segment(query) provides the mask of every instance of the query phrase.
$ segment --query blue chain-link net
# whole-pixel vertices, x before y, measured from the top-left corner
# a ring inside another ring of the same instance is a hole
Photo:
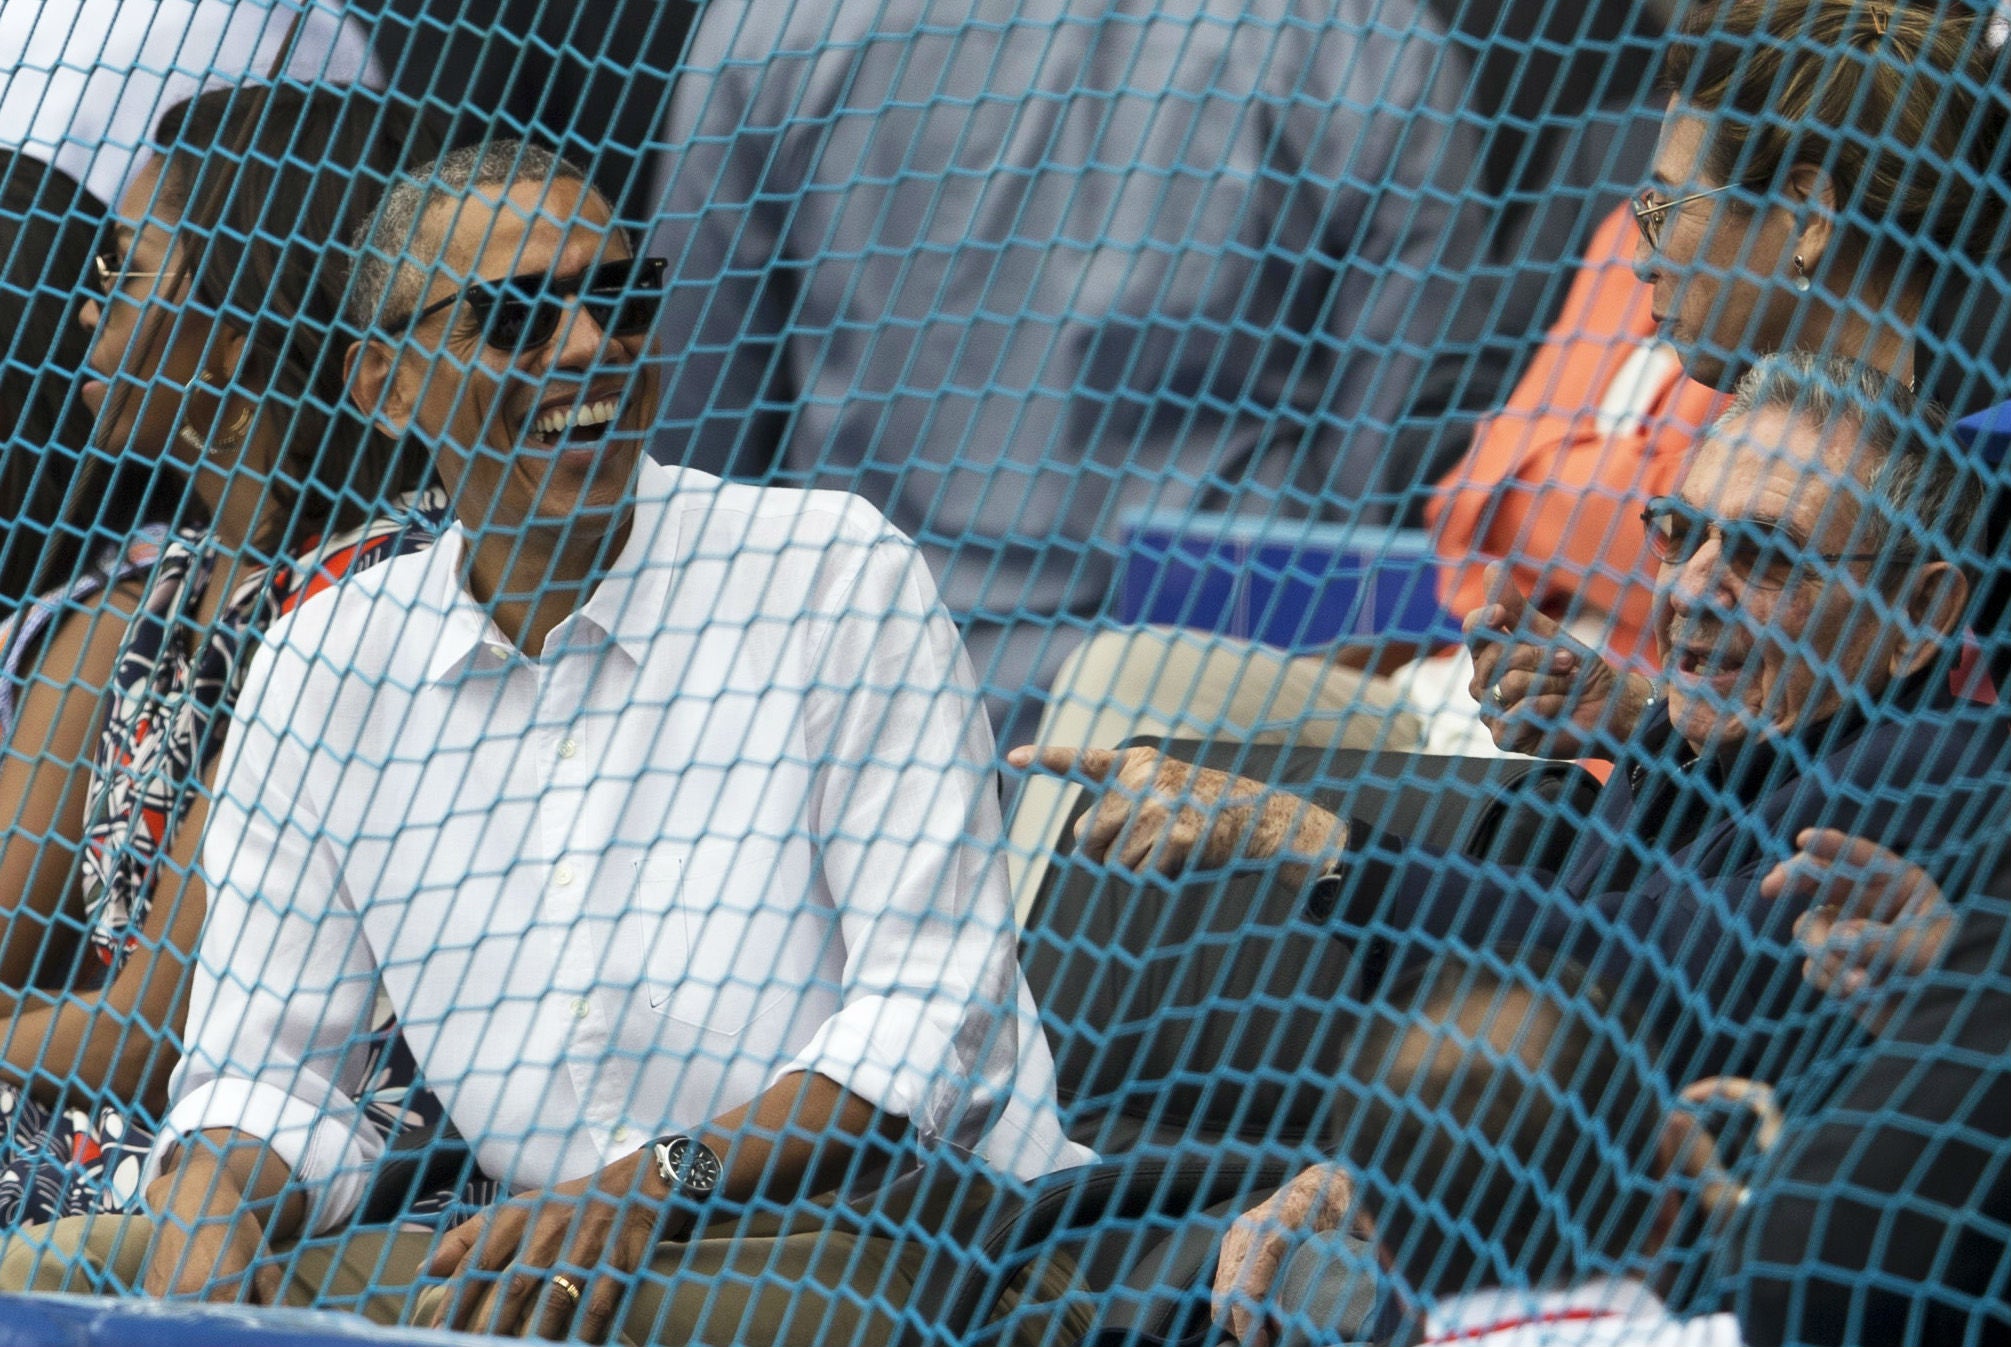
[[[0,1010],[0,1288],[25,1341],[418,1341],[428,1327],[640,1342],[1992,1342],[2011,1334],[2004,640],[2005,64],[1990,12],[1864,0],[1726,0],[1715,8],[1398,0],[522,0],[0,0],[0,418],[4,418]]]

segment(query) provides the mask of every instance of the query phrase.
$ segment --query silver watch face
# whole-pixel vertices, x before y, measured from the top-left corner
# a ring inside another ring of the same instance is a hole
[[[659,1177],[687,1195],[701,1196],[712,1193],[722,1178],[722,1166],[718,1156],[710,1147],[690,1137],[679,1136],[658,1141],[653,1148]]]

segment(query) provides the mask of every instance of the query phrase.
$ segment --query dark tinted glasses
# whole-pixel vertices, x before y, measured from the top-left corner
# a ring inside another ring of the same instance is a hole
[[[657,257],[603,262],[568,278],[541,272],[473,284],[383,329],[394,336],[461,302],[489,347],[515,355],[551,341],[575,303],[581,306],[609,336],[630,337],[646,334],[656,323],[664,295],[665,260]]]
[[[1678,566],[1688,563],[1708,539],[1717,538],[1724,567],[1744,583],[1762,589],[1781,589],[1793,578],[1797,567],[1811,563],[1835,564],[1873,562],[1904,553],[1908,549],[1843,553],[1819,553],[1781,524],[1761,520],[1717,519],[1678,497],[1660,496],[1651,499],[1642,513],[1652,554],[1665,563]]]

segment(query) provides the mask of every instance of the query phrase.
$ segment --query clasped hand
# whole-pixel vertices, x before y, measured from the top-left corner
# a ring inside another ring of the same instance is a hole
[[[1563,757],[1610,752],[1611,742],[1629,737],[1652,694],[1652,682],[1642,675],[1622,675],[1595,650],[1570,636],[1559,623],[1529,605],[1504,564],[1496,563],[1486,571],[1492,601],[1466,616],[1461,626],[1475,663],[1469,689],[1496,744],[1504,751]]]
[[[1171,759],[1155,749],[1038,748],[1023,745],[1007,754],[1012,766],[1086,778],[1104,787],[1100,800],[1077,821],[1077,849],[1092,860],[1135,870],[1153,868],[1170,875],[1191,867],[1219,867],[1239,861],[1259,861],[1281,856],[1305,864],[1339,849],[1346,842],[1346,823],[1315,804],[1259,781]]]
[[[1272,1325],[1266,1302],[1286,1261],[1300,1244],[1314,1236],[1347,1229],[1372,1243],[1377,1236],[1371,1219],[1356,1203],[1353,1176],[1337,1163],[1309,1167],[1258,1206],[1239,1217],[1223,1238],[1213,1284],[1212,1304],[1214,1321],[1246,1347],[1262,1347],[1272,1339]]]
[[[430,1326],[510,1336],[607,1341],[635,1273],[652,1255],[663,1202],[645,1192],[646,1157],[640,1154],[619,1160],[599,1173],[501,1203],[448,1231],[432,1258],[428,1273],[450,1283]]]

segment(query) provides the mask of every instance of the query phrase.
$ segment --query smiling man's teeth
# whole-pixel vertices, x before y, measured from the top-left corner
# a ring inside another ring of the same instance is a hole
[[[1688,647],[1683,650],[1681,663],[1684,668],[1695,674],[1708,677],[1730,672],[1743,671],[1747,659],[1744,653],[1722,651],[1714,647]]]
[[[597,426],[613,420],[620,410],[620,398],[608,398],[575,408],[558,408],[540,415],[534,423],[535,432],[542,435],[555,434],[581,426]]]

